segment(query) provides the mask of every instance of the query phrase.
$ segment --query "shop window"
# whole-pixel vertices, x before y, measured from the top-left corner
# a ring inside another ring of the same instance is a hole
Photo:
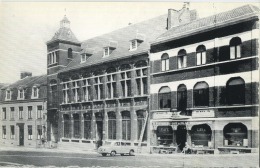
[[[247,128],[244,124],[240,123],[230,123],[226,125],[223,130],[224,134],[224,145],[227,146],[248,146],[247,129]]]
[[[73,121],[74,125],[73,127],[74,131],[74,136],[72,137],[76,138],[80,138],[80,121],[81,123],[79,114],[73,114],[73,118],[74,122]]]
[[[37,139],[42,139],[42,125],[37,125]]]
[[[239,77],[237,78],[232,78],[228,81],[226,86],[227,92],[227,102],[229,105],[236,104],[244,104],[245,102],[245,83],[243,79]]]
[[[68,50],[68,58],[72,59],[73,58],[72,49],[70,47]]]
[[[32,131],[32,125],[28,125],[28,140],[32,140],[33,136]]]
[[[207,83],[205,82],[199,82],[194,86],[193,95],[194,105],[195,107],[202,106],[209,106],[209,87]]]
[[[194,125],[191,129],[191,140],[192,144],[194,144],[196,146],[209,146],[210,142],[211,142],[211,138],[212,132],[210,126],[206,124],[203,124],[199,125]]]
[[[179,69],[187,67],[187,57],[186,50],[183,49],[179,51],[178,54],[177,59],[178,63],[178,67]]]
[[[138,141],[140,138],[141,132],[145,122],[145,111],[138,111],[136,112],[137,118],[137,129]],[[145,130],[144,132],[142,141],[147,141],[147,128],[145,125]]]
[[[122,114],[122,139],[125,140],[130,140],[131,138],[131,127],[130,112],[128,111],[123,111]]]
[[[196,59],[197,65],[207,64],[206,63],[206,47],[203,45],[201,45],[197,47],[196,52]]]
[[[158,145],[169,145],[173,144],[173,130],[171,126],[158,126],[157,129],[157,133],[156,131],[157,137],[157,141]]]
[[[108,139],[116,139],[116,113],[114,112],[108,112]]]
[[[165,53],[165,55],[164,53],[161,57],[161,69],[162,71],[166,71],[169,70],[169,55]]]
[[[158,93],[159,99],[159,107],[160,109],[167,108],[171,108],[171,91],[169,87],[162,87],[159,91],[159,95]]]
[[[63,116],[64,122],[64,131],[63,129],[64,133],[64,137],[66,138],[70,138],[70,118],[68,114],[64,114]]]
[[[84,138],[87,139],[91,139],[91,132],[92,126],[91,128],[92,113],[84,113]]]
[[[10,139],[14,139],[15,137],[15,129],[14,125],[11,125],[10,128]]]
[[[240,38],[239,37],[235,37],[231,39],[230,42],[230,59],[242,58],[241,57],[241,46],[242,42]]]
[[[181,85],[179,85],[177,92],[177,108],[179,111],[183,111],[186,110],[187,106],[187,89],[185,85],[183,84]]]

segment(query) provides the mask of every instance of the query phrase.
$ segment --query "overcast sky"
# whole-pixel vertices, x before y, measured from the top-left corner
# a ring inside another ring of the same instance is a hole
[[[14,2],[4,3],[0,1],[0,58],[0,83],[10,83],[19,80],[20,71],[29,71],[36,75],[46,74],[46,64],[47,56],[46,41],[50,40],[54,34],[59,28],[59,22],[63,17],[66,14],[71,23],[71,28],[79,41],[82,41],[126,26],[130,23],[135,23],[161,15],[166,14],[168,9],[171,8],[178,10],[182,8],[184,2],[108,2],[110,3],[104,2],[49,2],[24,2],[20,3]],[[200,18],[215,14],[224,11],[232,9],[239,6],[245,5],[245,3],[197,3],[194,2],[190,4],[190,9],[197,9]],[[259,7],[259,4],[250,3]]]

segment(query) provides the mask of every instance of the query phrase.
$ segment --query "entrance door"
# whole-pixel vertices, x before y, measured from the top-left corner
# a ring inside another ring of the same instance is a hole
[[[177,145],[178,145],[180,150],[182,151],[185,146],[185,144],[187,137],[187,133],[186,126],[184,125],[179,125],[177,128],[176,135],[176,139]]]
[[[96,126],[97,130],[97,139],[98,147],[101,146],[102,146],[103,132],[103,122],[101,121],[96,121],[97,128]]]
[[[24,146],[24,125],[20,125],[19,128],[19,144],[20,146]]]

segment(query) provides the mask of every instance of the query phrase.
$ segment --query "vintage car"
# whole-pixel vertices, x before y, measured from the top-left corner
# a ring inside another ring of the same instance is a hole
[[[107,154],[111,154],[109,155],[114,156],[117,154],[121,154],[123,156],[125,154],[130,154],[128,155],[133,156],[135,151],[136,151],[136,147],[135,146],[131,146],[130,143],[122,142],[112,142],[109,144],[105,144],[105,145],[98,148],[98,153],[99,153],[103,156],[107,156]]]

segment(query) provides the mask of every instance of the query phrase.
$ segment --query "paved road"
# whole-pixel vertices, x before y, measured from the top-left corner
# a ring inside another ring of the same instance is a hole
[[[176,155],[169,155],[165,154],[159,155],[145,155],[127,156],[103,157],[97,154],[93,153],[86,154],[64,153],[42,152],[37,152],[5,151],[0,151],[0,166],[32,166],[50,166],[65,167],[69,166],[82,167],[90,167],[94,166],[107,167],[123,167],[127,166],[132,167],[160,167],[164,168],[185,167],[247,167],[259,167],[259,160],[258,155],[254,154],[228,155]]]

